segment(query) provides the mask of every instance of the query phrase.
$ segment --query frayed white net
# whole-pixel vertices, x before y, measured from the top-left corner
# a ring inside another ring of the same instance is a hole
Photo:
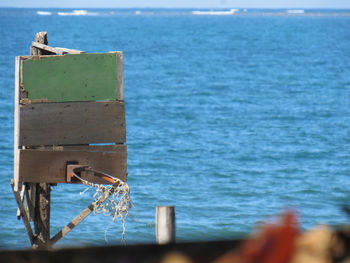
[[[94,214],[101,214],[105,216],[111,216],[114,223],[116,220],[122,222],[122,235],[121,240],[122,244],[126,244],[125,242],[126,224],[126,219],[129,214],[129,209],[133,206],[132,202],[130,198],[130,189],[128,184],[118,179],[116,183],[112,185],[95,184],[76,176],[84,185],[89,187],[79,194],[82,195],[92,187],[96,189],[94,196],[93,194],[94,199],[93,206],[93,210]]]

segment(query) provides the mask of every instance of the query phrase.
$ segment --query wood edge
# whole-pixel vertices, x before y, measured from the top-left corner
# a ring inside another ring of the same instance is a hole
[[[123,74],[124,68],[124,64],[123,59],[124,61],[124,56],[123,52],[119,51],[111,51],[108,53],[116,54],[117,64],[117,89],[118,93],[117,100],[124,101],[124,72]]]
[[[21,56],[18,57],[20,57],[22,61],[27,60],[32,60],[46,58],[58,57],[62,57],[66,55],[63,55],[38,55],[40,56],[36,55],[28,56],[29,55],[25,55]]]
[[[19,161],[20,163],[19,157],[20,159],[19,151],[18,146],[19,148],[19,139],[20,133],[19,135],[20,129],[19,131],[20,125],[19,111],[20,91],[20,84],[21,78],[20,73],[21,69],[21,60],[22,60],[20,56],[17,56],[15,60],[15,99],[14,104],[15,108],[14,117],[14,191],[18,192],[20,190],[19,181]]]
[[[108,53],[117,54],[121,55],[119,54],[123,55],[123,52],[121,51],[109,51]]]
[[[117,56],[118,62],[117,61],[118,65],[118,86],[119,100],[125,101],[124,100],[124,58],[123,53],[121,53]]]
[[[20,152],[27,151],[56,151],[69,151],[90,152],[118,152],[123,150],[128,147],[127,146],[126,144],[117,144],[113,145],[74,145],[54,146],[38,146],[38,148],[32,149],[23,149],[19,150]]]
[[[98,104],[111,103],[119,103],[122,105],[124,105],[126,103],[122,100],[104,100],[92,101],[94,100],[88,101],[50,101],[47,99],[31,99],[33,100],[27,99],[21,99],[19,100],[20,106],[27,104],[67,104],[82,103],[80,104],[87,103],[94,103]],[[20,102],[24,102],[23,104]]]
[[[46,104],[53,103],[82,103],[87,102],[98,103],[102,103],[117,102],[115,101],[123,103],[125,101],[123,100],[109,100],[95,101],[91,100],[83,101],[51,101],[47,99],[32,99],[24,98],[19,100],[21,105],[32,104],[43,104],[48,103]]]
[[[68,55],[86,55],[103,54],[110,54],[110,53],[119,55],[123,56],[123,52],[119,51],[114,51],[98,53],[87,53],[84,51],[75,50],[81,53],[74,53],[53,55],[31,55],[22,55],[17,57],[19,57],[23,60],[36,59],[49,58],[58,57],[62,57]],[[56,47],[54,48],[65,50],[71,50],[71,49]]]
[[[66,54],[85,54],[86,52],[84,51],[72,49],[64,48],[60,47],[56,47],[54,48],[58,51],[56,52],[63,55]]]

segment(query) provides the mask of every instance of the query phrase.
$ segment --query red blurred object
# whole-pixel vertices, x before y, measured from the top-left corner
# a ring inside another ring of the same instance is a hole
[[[299,232],[297,218],[294,211],[286,211],[281,217],[278,223],[274,224],[264,224],[257,233],[245,240],[238,250],[229,252],[215,261],[215,263],[229,263],[227,262],[236,263],[288,263],[291,259],[293,255],[295,240]]]

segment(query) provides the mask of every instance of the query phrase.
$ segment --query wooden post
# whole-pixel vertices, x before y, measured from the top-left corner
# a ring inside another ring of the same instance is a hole
[[[51,192],[50,184],[44,183],[29,183],[30,190],[35,192],[35,198],[34,198],[28,202],[34,202],[34,204],[29,204],[29,207],[34,207],[34,224],[35,236],[34,241],[33,248],[44,248],[49,246],[50,236],[50,190]],[[46,45],[48,44],[47,36],[47,32],[40,32],[35,35],[35,42],[37,42]],[[31,45],[30,52],[30,56],[37,55],[48,55],[52,54],[52,53],[37,48]]]
[[[55,53],[40,49],[32,45],[30,48],[30,54],[31,56],[48,55],[53,55],[57,53]],[[37,42],[41,44],[48,45],[47,34],[47,32],[40,32],[35,35],[35,42]]]
[[[165,244],[175,242],[175,210],[174,206],[157,206],[156,209],[156,239],[158,244]]]

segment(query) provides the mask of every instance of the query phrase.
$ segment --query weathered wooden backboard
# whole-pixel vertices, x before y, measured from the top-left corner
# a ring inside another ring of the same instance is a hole
[[[126,135],[123,78],[123,54],[119,52],[111,52],[109,53],[64,55],[56,56],[26,56],[16,57],[15,88],[15,139],[14,168],[15,190],[21,182],[66,183],[66,163],[72,161],[98,169],[126,181]],[[96,146],[96,144],[112,144],[103,146]],[[100,179],[92,180],[97,183],[101,183]]]

